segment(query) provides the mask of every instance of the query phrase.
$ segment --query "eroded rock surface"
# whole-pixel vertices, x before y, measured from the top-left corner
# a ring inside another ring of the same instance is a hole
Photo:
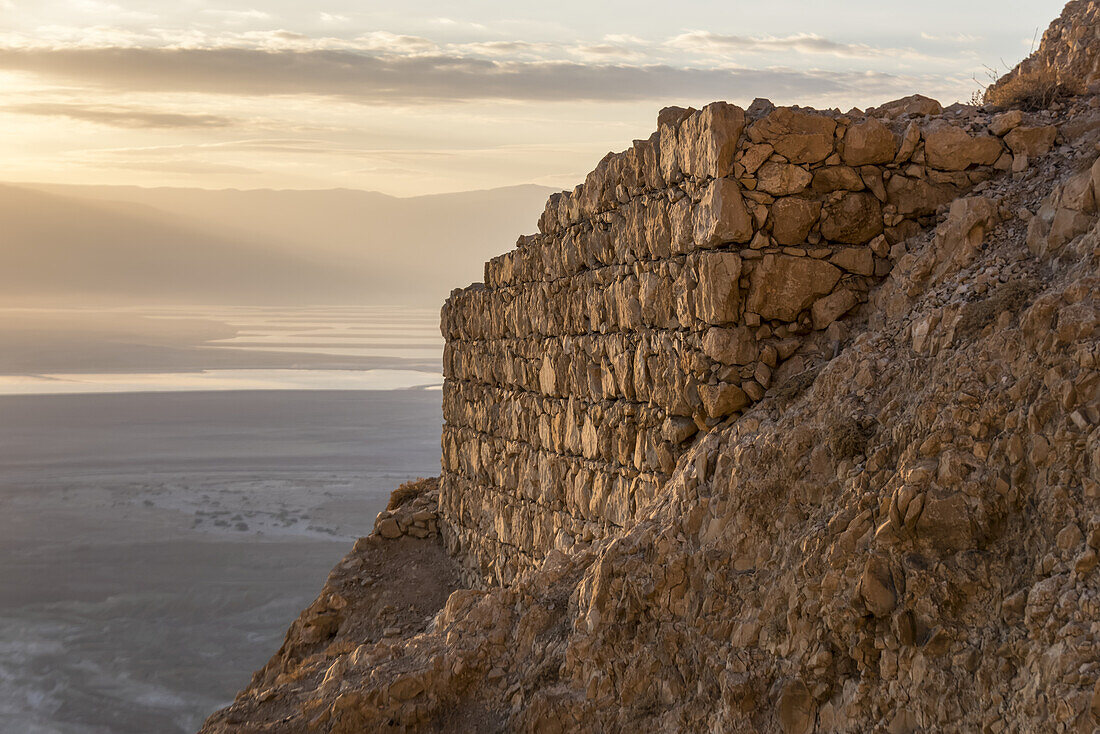
[[[1083,96],[1042,112],[942,108],[930,99],[912,96],[859,118],[755,103],[745,112],[729,104],[661,111],[655,136],[603,161],[581,187],[551,199],[536,234],[486,265],[486,282],[454,293],[442,313],[447,340],[442,479],[403,488],[288,635],[286,644],[231,707],[210,718],[204,732],[476,731],[481,732],[1094,732],[1100,725],[1100,205],[1099,100]]]

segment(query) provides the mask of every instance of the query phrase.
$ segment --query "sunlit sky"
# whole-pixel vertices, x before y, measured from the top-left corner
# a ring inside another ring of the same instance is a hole
[[[0,149],[8,181],[189,186],[212,188],[363,188],[402,196],[531,183],[570,187],[606,153],[650,134],[659,108],[722,99],[745,105],[760,95],[781,103],[851,109],[920,91],[948,103],[967,100],[980,84],[1022,59],[1063,6],[1062,0],[874,0],[684,0],[663,3],[578,0],[440,2],[425,0],[380,3],[345,0],[224,2],[192,0],[0,0]]]

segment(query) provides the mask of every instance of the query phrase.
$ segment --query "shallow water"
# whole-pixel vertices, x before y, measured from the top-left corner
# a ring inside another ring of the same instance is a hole
[[[0,397],[0,731],[40,734],[188,732],[236,693],[279,646],[288,623],[313,599],[329,571],[359,535],[366,534],[391,490],[405,479],[439,473],[439,392],[419,390],[367,391],[268,391],[246,391]]]

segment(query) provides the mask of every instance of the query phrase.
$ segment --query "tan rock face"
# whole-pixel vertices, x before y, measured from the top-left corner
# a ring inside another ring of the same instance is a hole
[[[939,207],[951,201],[958,196],[958,189],[950,184],[934,184],[925,179],[898,175],[893,175],[886,184],[887,200],[902,216],[926,216],[935,213]]]
[[[842,157],[845,164],[852,166],[883,164],[893,162],[898,148],[894,134],[876,118],[871,118],[864,122],[850,126],[845,135]]]
[[[777,199],[771,208],[770,218],[772,229],[772,235],[779,244],[786,245],[795,245],[803,243],[818,220],[822,207],[821,202],[794,197]]]
[[[715,102],[704,107],[699,113],[685,120],[678,134],[679,145],[677,155],[684,173],[692,176],[722,178],[732,174],[734,158],[745,123],[744,110],[724,102]]]
[[[757,189],[775,196],[789,196],[804,191],[813,179],[813,175],[807,170],[800,166],[769,161],[763,164],[757,172]]]
[[[1016,127],[1004,137],[1005,142],[1015,155],[1022,155],[1030,157],[1035,157],[1047,154],[1053,145],[1057,135],[1057,128],[1052,125],[1038,127]]]
[[[733,322],[737,319],[740,306],[738,284],[741,271],[741,257],[732,253],[706,253],[700,256],[698,268],[698,283],[696,307],[699,318],[711,324],[724,324]]]
[[[943,112],[943,107],[936,100],[917,94],[887,103],[871,110],[876,116],[893,119],[908,115],[915,116],[927,116],[938,115]]]
[[[830,166],[817,169],[813,174],[812,183],[813,190],[818,193],[829,193],[840,190],[859,191],[866,188],[862,178],[856,170],[848,166]]]
[[[1019,126],[1024,121],[1024,113],[1020,110],[1012,110],[996,115],[991,122],[989,128],[990,133],[997,136],[1002,137],[1012,130]]]
[[[784,108],[779,108],[760,121],[751,126],[749,132],[750,138],[756,143],[767,143],[773,146],[774,150],[792,163],[799,164],[819,163],[829,157],[834,151],[835,121],[821,115]]]
[[[750,402],[748,397],[739,386],[726,383],[719,383],[715,385],[701,385],[698,389],[706,415],[712,418],[726,417],[743,408]]]
[[[812,308],[813,329],[822,330],[826,328],[857,305],[859,301],[858,297],[851,291],[846,289],[840,289],[815,301]]]
[[[712,328],[707,330],[703,343],[703,348],[706,354],[712,359],[723,364],[750,365],[759,357],[760,348],[752,331],[747,327],[742,326],[734,329],[722,328]]]
[[[817,298],[830,292],[841,277],[841,271],[828,263],[817,260],[779,255],[766,255],[753,272],[747,303],[747,309],[765,318],[792,321]]]
[[[743,243],[751,240],[754,232],[753,220],[746,206],[739,187],[735,179],[721,178],[711,182],[695,210],[694,233],[694,241],[698,246],[709,247],[729,242]]]
[[[944,123],[939,123],[931,126],[924,131],[926,157],[929,165],[945,171],[962,171],[973,165],[994,165],[1003,152],[1003,147],[999,139],[990,135],[971,136],[963,129]]]
[[[866,192],[845,193],[840,198],[824,207],[821,222],[821,233],[827,240],[849,244],[864,244],[883,232],[884,227],[883,222],[882,205],[874,195]]]

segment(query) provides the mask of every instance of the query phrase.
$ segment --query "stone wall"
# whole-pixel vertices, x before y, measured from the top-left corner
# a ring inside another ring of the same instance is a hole
[[[632,523],[664,484],[695,435],[734,418],[773,387],[803,371],[799,350],[810,333],[825,329],[866,300],[869,288],[890,271],[894,246],[925,231],[952,200],[999,171],[1019,167],[1054,144],[1053,128],[1028,125],[1026,119],[943,109],[927,97],[911,97],[861,115],[777,107],[760,100],[747,110],[719,101],[697,111],[670,107],[659,114],[657,132],[623,152],[606,156],[581,186],[550,198],[535,235],[521,237],[515,249],[486,263],[484,283],[453,292],[441,312],[445,347],[443,458],[440,509],[447,548],[467,565],[471,582],[502,584],[538,562],[552,549],[569,550]]]

